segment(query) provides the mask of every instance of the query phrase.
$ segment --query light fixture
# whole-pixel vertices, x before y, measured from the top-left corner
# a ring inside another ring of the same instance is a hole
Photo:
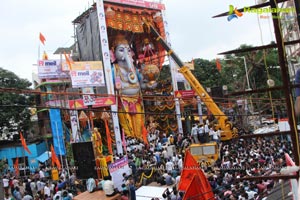
[[[274,80],[270,79],[269,80],[268,78],[267,83],[269,87],[274,87],[275,85],[275,84]]]
[[[115,11],[111,9],[113,8],[109,7],[106,9],[106,14],[107,18],[113,18],[115,15]]]

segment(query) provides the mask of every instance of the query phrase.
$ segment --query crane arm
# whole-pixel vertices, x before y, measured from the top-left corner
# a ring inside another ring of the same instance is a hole
[[[235,137],[237,133],[237,129],[233,128],[232,123],[228,121],[228,117],[223,113],[213,100],[205,90],[200,83],[192,73],[187,66],[186,67],[183,63],[167,43],[160,35],[150,23],[146,22],[144,22],[145,30],[155,36],[157,41],[160,43],[167,52],[168,55],[172,57],[172,58],[179,67],[179,72],[182,73],[185,78],[189,83],[201,100],[207,107],[218,121],[218,123],[217,128],[221,128],[222,132],[221,135],[221,139],[224,140],[230,140],[234,135]]]

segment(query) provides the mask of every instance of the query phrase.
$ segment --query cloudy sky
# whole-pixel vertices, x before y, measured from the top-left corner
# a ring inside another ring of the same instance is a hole
[[[261,19],[258,21],[257,15],[247,13],[238,19],[234,19],[228,23],[227,18],[212,18],[212,16],[228,11],[230,3],[239,8],[255,4],[255,0],[232,0],[228,1],[214,0],[162,0],[166,7],[166,18],[168,22],[170,35],[172,46],[179,57],[184,61],[189,61],[193,58],[197,58],[212,59],[216,58],[218,53],[236,48],[243,44],[257,45],[266,44],[274,39],[272,21],[268,19]],[[10,0],[1,2],[0,23],[1,30],[0,35],[0,67],[12,71],[22,78],[26,78],[31,81],[31,74],[38,57],[38,48],[40,44],[39,37],[39,32],[43,33],[46,39],[45,46],[41,45],[41,51],[46,50],[50,59],[55,57],[51,54],[59,47],[70,47],[73,43],[73,29],[72,20],[87,9],[94,2],[91,0],[41,0],[43,1],[31,0],[24,1],[16,0]]]

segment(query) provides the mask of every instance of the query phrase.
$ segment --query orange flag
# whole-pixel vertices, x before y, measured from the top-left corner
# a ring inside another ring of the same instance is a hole
[[[183,169],[181,173],[181,176],[178,188],[178,190],[183,191],[188,191],[190,186],[191,187],[195,187],[192,183],[195,175],[199,178],[201,184],[197,186],[201,189],[201,193],[203,197],[203,199],[207,200],[209,199],[213,199],[214,195],[211,188],[210,184],[207,179],[204,173],[197,162],[196,161],[193,157],[191,153],[187,150],[185,154],[184,164]],[[191,188],[190,190],[194,191],[196,189]],[[192,195],[195,192],[191,192]]]
[[[219,72],[220,72],[222,67],[221,66],[220,61],[217,57],[216,62],[216,66]]]
[[[69,68],[69,70],[72,70],[72,63],[74,63],[72,59],[65,53],[67,52],[64,52],[65,59]]]
[[[149,144],[148,141],[147,137],[148,133],[148,132],[144,125],[144,123],[142,120],[142,135],[144,143],[147,145]]]
[[[45,42],[46,40],[43,34],[41,32],[39,35],[39,38],[42,44],[45,45]]]
[[[51,144],[50,150],[51,148],[51,154],[52,166],[54,166],[54,162],[55,163],[59,170],[61,167],[61,165],[59,160],[52,145]]]
[[[205,199],[202,192],[200,187],[201,183],[200,179],[196,174],[194,175],[193,176],[192,180],[188,186],[183,198],[184,199],[190,199],[205,200]]]
[[[26,151],[30,154],[32,153],[30,151],[26,144],[25,140],[21,132],[20,133],[20,137],[21,143],[23,147],[25,150]]]
[[[189,151],[186,151],[184,160],[184,164],[182,172],[181,171],[181,176],[180,181],[178,186],[178,190],[182,191],[186,191],[187,188],[191,181],[192,181],[193,175],[199,173],[197,172],[200,168],[199,164],[197,163],[195,159],[194,159]]]
[[[19,175],[19,161],[18,157],[17,157],[13,166],[15,171],[15,174],[18,175]]]
[[[112,147],[112,141],[109,129],[107,120],[105,120],[105,124],[106,132],[107,140],[108,150],[111,155],[113,154]]]

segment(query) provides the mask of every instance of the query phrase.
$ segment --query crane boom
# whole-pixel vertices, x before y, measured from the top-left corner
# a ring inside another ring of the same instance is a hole
[[[228,117],[224,114],[213,100],[205,90],[198,80],[196,78],[192,73],[188,67],[183,64],[183,63],[167,43],[150,23],[146,22],[144,22],[145,28],[147,32],[155,36],[157,40],[172,58],[179,67],[179,72],[182,73],[185,78],[189,83],[193,89],[200,98],[201,100],[207,107],[218,121],[218,123],[216,126],[217,129],[221,128],[222,132],[221,133],[221,140],[223,141],[232,139],[232,138],[237,136],[237,129],[233,127],[232,122],[228,121]]]

